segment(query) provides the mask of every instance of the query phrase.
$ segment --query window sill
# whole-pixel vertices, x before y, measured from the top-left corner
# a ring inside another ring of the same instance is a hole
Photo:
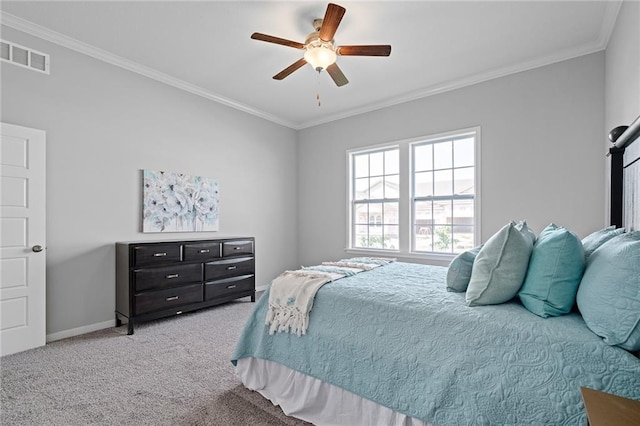
[[[349,254],[363,256],[393,257],[401,261],[407,261],[410,263],[421,263],[440,266],[448,266],[452,259],[455,258],[456,254],[423,253],[401,252],[397,250],[371,249],[363,249],[345,248],[345,252]]]

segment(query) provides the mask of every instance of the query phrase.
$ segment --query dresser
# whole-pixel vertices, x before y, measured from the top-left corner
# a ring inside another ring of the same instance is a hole
[[[255,267],[254,238],[250,237],[174,241],[132,242],[116,242],[116,326],[122,325],[123,319],[128,323],[128,335],[133,334],[135,323],[176,315],[228,302],[240,298],[250,296],[255,303]]]

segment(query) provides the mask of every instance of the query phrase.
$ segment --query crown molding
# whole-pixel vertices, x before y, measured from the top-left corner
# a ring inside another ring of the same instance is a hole
[[[110,64],[144,76],[179,89],[207,99],[261,118],[292,129],[297,129],[297,124],[292,122],[213,93],[202,88],[151,68],[96,47],[8,13],[0,10],[0,24],[31,35]]]
[[[487,72],[454,80],[431,86],[403,95],[391,98],[375,104],[371,104],[364,107],[325,117],[318,120],[308,121],[301,124],[297,129],[302,129],[358,115],[417,100],[481,83],[499,78],[545,66],[604,50],[604,48],[594,43],[576,48],[567,50],[560,53]]]
[[[619,0],[614,1],[609,1],[606,3],[605,12],[602,24],[600,33],[596,43],[604,49],[606,49],[615,26],[623,1]]]

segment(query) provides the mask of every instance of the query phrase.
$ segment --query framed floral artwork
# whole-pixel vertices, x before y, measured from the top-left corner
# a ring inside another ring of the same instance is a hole
[[[142,232],[192,232],[219,231],[219,189],[218,182],[214,179],[180,173],[149,170],[143,170],[143,211]]]

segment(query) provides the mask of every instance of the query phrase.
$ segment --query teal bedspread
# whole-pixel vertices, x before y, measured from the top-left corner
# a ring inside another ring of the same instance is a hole
[[[517,302],[494,306],[466,307],[463,293],[446,292],[445,284],[446,268],[403,263],[394,263],[326,284],[317,292],[306,336],[280,333],[270,336],[265,321],[268,293],[261,297],[246,325],[232,358],[232,362],[244,357],[268,359],[347,390],[394,410],[437,425],[586,424],[587,420],[579,388],[584,386],[640,400],[640,360],[624,350],[608,346],[588,329],[579,314],[543,319],[529,312]]]

